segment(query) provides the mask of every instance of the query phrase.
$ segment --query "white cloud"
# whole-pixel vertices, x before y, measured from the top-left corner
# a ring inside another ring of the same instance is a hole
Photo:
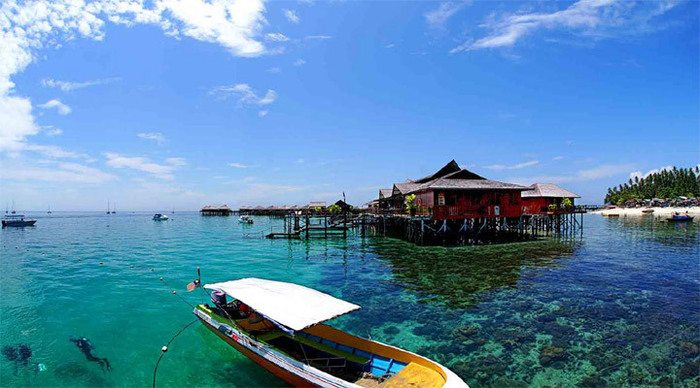
[[[295,66],[301,66],[307,63],[306,62],[304,59],[298,59],[292,64]]]
[[[36,152],[48,157],[55,158],[76,158],[87,157],[87,155],[80,154],[70,151],[68,151],[60,147],[51,145],[25,144],[22,149],[27,151]]]
[[[184,166],[188,165],[186,159],[179,157],[173,157],[165,159],[165,162],[170,165],[175,166]]]
[[[303,37],[306,40],[327,40],[332,39],[332,36],[328,35],[311,35]]]
[[[30,100],[26,98],[3,95],[0,92],[0,151],[6,151],[15,152],[19,151],[23,148],[26,137],[39,133],[40,128],[37,126],[31,113],[32,107]],[[3,60],[0,53],[0,62]],[[0,39],[0,45],[2,45],[2,39]]]
[[[587,169],[580,170],[571,174],[563,175],[538,176],[526,177],[515,177],[507,178],[506,181],[528,185],[534,183],[561,183],[574,182],[591,181],[611,177],[629,172],[633,168],[631,164],[606,164]]]
[[[300,19],[294,10],[286,9],[283,11],[284,15],[290,23],[294,24],[298,24],[300,21]]]
[[[267,33],[265,36],[267,40],[275,42],[285,42],[290,40],[287,36],[281,33]]]
[[[646,172],[647,173],[643,173],[640,171],[634,171],[629,174],[629,178],[631,179],[635,179],[635,177],[639,178],[640,179],[645,178],[652,174],[658,173],[664,171],[669,171],[673,169],[673,166],[669,165],[657,169],[653,169]]]
[[[132,157],[110,152],[106,152],[105,156],[107,160],[106,164],[111,167],[116,168],[127,168],[151,174],[159,179],[168,180],[174,180],[173,172],[174,172],[176,165],[165,161],[169,164],[159,164],[152,162],[147,158],[143,157]],[[176,158],[174,158],[167,159],[171,161]]]
[[[7,0],[0,3],[0,151],[15,152],[21,148],[27,137],[40,133],[32,114],[32,105],[28,98],[14,95],[12,77],[23,70],[38,57],[37,52],[43,49],[60,47],[64,41],[69,41],[81,37],[99,41],[105,38],[103,27],[107,21],[130,26],[136,24],[149,24],[158,26],[168,35],[178,38],[184,36],[198,40],[217,44],[227,49],[233,56],[254,57],[269,53],[259,38],[266,21],[264,16],[265,8],[262,0],[159,0],[148,3],[142,0],[98,0],[87,3],[82,0],[29,0],[25,1]],[[45,86],[69,90],[89,86],[95,81],[88,81],[76,83],[46,79]]]
[[[158,144],[163,144],[166,140],[165,136],[161,133],[157,132],[150,132],[146,133],[138,133],[137,136],[138,137],[143,139],[155,141]]]
[[[225,95],[234,94],[239,96],[239,102],[244,105],[268,105],[274,102],[277,98],[277,94],[273,89],[268,89],[264,96],[260,97],[257,95],[250,85],[243,83],[229,86],[221,86],[214,88],[211,92]]]
[[[43,86],[53,88],[57,88],[65,92],[69,92],[78,89],[86,88],[87,87],[107,84],[119,80],[119,78],[109,78],[93,80],[79,82],[63,81],[49,78],[47,79],[43,79],[41,82]]]
[[[76,183],[97,184],[106,182],[116,178],[114,175],[106,173],[98,169],[76,163],[63,162],[51,167],[28,166],[24,163],[18,166],[12,166],[12,168],[6,168],[0,169],[0,180],[19,181],[43,181],[63,183]]]
[[[531,160],[533,161],[529,161],[516,164],[512,165],[506,165],[498,164],[486,166],[483,168],[494,170],[506,170],[521,169],[534,166],[539,164],[539,160]]]
[[[229,166],[232,167],[239,169],[243,169],[251,167],[251,166],[241,163],[235,162],[231,162],[233,163],[228,163]]]
[[[268,71],[266,72],[270,73],[277,74],[281,72],[281,69],[278,67],[272,67],[266,70]]]
[[[435,28],[442,27],[447,21],[450,18],[465,6],[465,2],[442,2],[437,9],[432,10],[425,13],[424,16],[427,22],[431,27]]]
[[[51,109],[55,108],[60,115],[66,115],[71,113],[71,108],[57,99],[52,99],[43,104],[38,105],[39,108],[46,109]]]
[[[559,161],[564,159],[564,156],[555,156],[551,158],[553,159],[551,160],[555,161]]]
[[[258,112],[258,116],[261,117],[265,117],[269,112],[268,110],[261,110]]]
[[[51,125],[44,130],[44,133],[48,136],[52,137],[61,135],[63,132],[61,129],[52,127]]]
[[[451,50],[451,53],[482,49],[514,46],[522,38],[539,30],[560,30],[574,32],[580,35],[600,38],[618,34],[644,33],[654,29],[648,26],[652,19],[666,12],[675,5],[675,1],[643,2],[635,3],[613,0],[580,0],[563,10],[548,13],[544,12],[535,12],[507,14],[499,19],[492,18],[482,25],[491,31],[489,35],[476,40],[469,40]]]

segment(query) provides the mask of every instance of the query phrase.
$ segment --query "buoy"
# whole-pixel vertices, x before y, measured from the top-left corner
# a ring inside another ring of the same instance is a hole
[[[105,263],[101,262],[100,261],[100,265],[103,265]]]
[[[172,294],[176,294],[176,290],[172,290]]]
[[[163,281],[163,277],[160,277],[160,281]]]
[[[168,349],[167,346],[163,346],[161,350],[163,351],[161,352],[167,352]]]

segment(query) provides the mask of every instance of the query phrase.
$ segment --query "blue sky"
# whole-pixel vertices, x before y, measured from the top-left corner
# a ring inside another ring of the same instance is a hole
[[[619,2],[610,0],[569,2],[236,2],[193,0],[106,0],[75,6],[65,2],[5,2],[0,7],[0,204],[15,201],[19,209],[100,210],[108,199],[124,210],[196,209],[207,203],[238,205],[303,204],[313,200],[336,200],[344,190],[350,202],[360,204],[373,198],[380,187],[432,172],[452,159],[488,178],[519,183],[554,182],[580,194],[584,203],[600,203],[607,187],[664,166],[695,166],[700,162],[699,17],[697,2]]]

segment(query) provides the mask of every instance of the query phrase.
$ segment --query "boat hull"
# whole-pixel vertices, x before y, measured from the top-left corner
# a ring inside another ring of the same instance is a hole
[[[237,328],[231,327],[228,323],[220,322],[199,308],[195,308],[194,313],[206,327],[230,345],[250,359],[279,378],[293,386],[336,387],[360,387],[360,386],[337,377],[294,359],[279,351],[266,343],[258,341]],[[372,347],[380,347],[390,351],[400,352],[411,357],[412,361],[416,361],[423,365],[432,364],[443,378],[441,385],[445,387],[469,387],[458,376],[448,369],[426,358],[392,346],[364,339]],[[354,337],[348,334],[321,324],[317,329],[321,331],[332,331],[336,335]]]
[[[206,327],[231,346],[248,358],[260,366],[280,379],[293,386],[309,386],[312,384],[307,380],[302,378],[282,368],[276,364],[251,351],[212,326],[205,323]]]
[[[2,227],[19,227],[34,226],[34,224],[38,221],[36,220],[12,221],[10,221],[12,220],[2,220]]]
[[[670,218],[669,217],[668,222],[693,222],[691,221],[695,218],[693,217],[685,217],[681,218]]]

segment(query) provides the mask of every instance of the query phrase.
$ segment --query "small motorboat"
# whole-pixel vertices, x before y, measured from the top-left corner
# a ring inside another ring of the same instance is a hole
[[[35,219],[30,219],[26,218],[24,214],[16,214],[12,213],[14,214],[5,215],[1,222],[2,222],[2,227],[20,227],[33,226],[38,221]]]
[[[687,214],[683,215],[679,214],[673,214],[672,217],[667,219],[670,222],[688,222],[693,221],[694,217]]]
[[[646,214],[650,214],[654,213],[654,209],[643,209],[641,212],[646,215]]]
[[[156,221],[165,221],[169,220],[169,217],[166,215],[160,213],[156,213],[153,217],[153,220]]]
[[[247,215],[243,215],[239,217],[238,222],[240,223],[249,224],[253,224],[254,222],[252,217]]]
[[[357,310],[360,306],[338,299],[330,295],[296,284],[256,278],[246,278],[224,282],[204,285],[206,289],[213,290],[211,297],[214,305],[202,304],[195,307],[194,313],[205,326],[231,346],[276,376],[293,386],[338,387],[468,387],[463,380],[447,368],[423,356],[389,345],[355,336],[322,323],[335,317]],[[227,302],[227,296],[233,298],[232,302]]]
[[[618,213],[606,213],[608,214],[602,213],[603,217],[614,218],[619,218],[620,216],[620,214]]]

